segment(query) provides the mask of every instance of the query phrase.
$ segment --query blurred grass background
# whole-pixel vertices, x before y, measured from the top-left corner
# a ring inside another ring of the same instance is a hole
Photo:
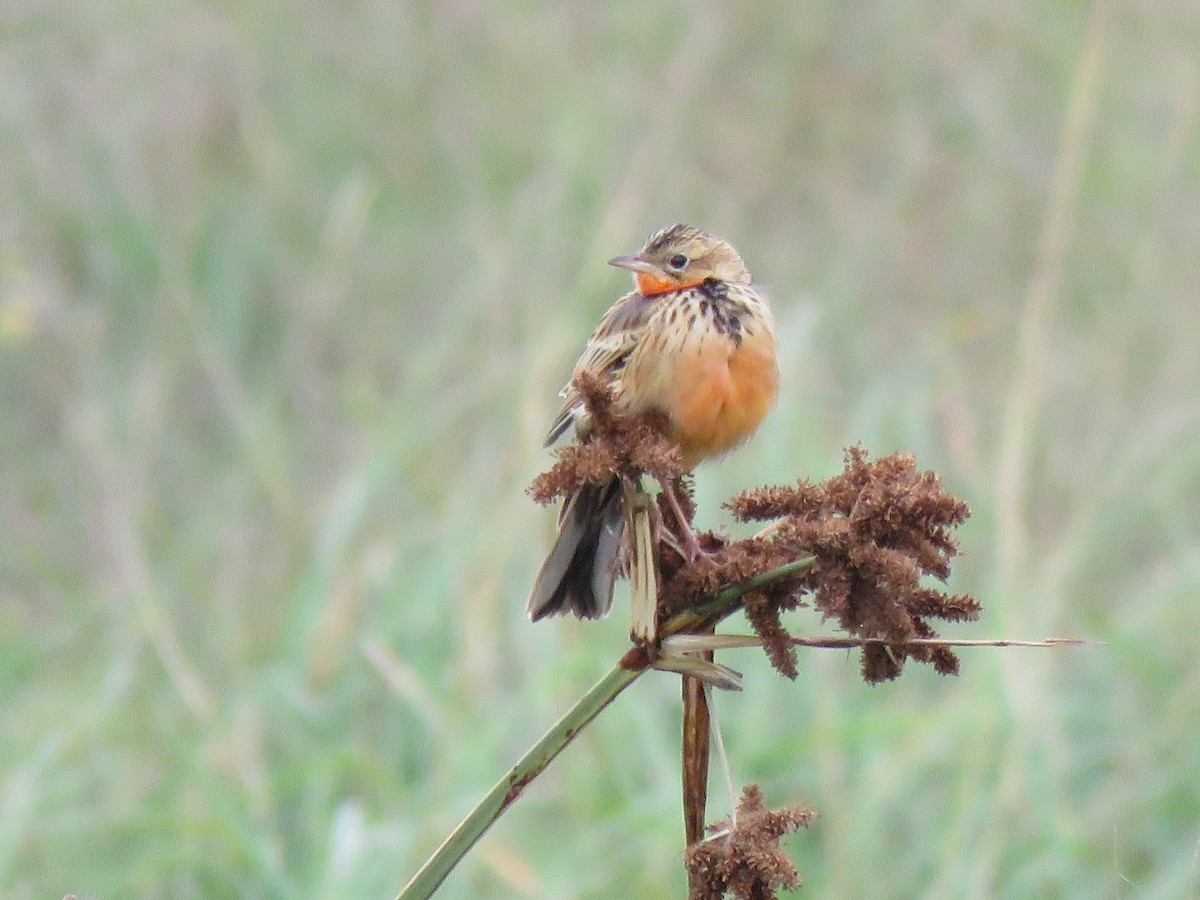
[[[962,637],[1090,636],[1107,644],[1082,650],[968,650],[957,680],[914,667],[896,684],[865,688],[851,654],[809,651],[793,685],[748,650],[726,660],[746,672],[747,692],[716,701],[737,780],[762,782],[770,803],[810,801],[821,819],[788,844],[815,897],[1198,897],[1200,889],[1200,12],[1171,0],[1086,3],[752,2],[479,3],[43,0],[0,13],[0,876],[3,897],[392,897],[452,825],[626,645],[623,611],[601,623],[527,623],[524,596],[553,532],[553,513],[532,506],[522,488],[548,461],[539,445],[560,385],[596,319],[628,282],[602,262],[679,219],[730,237],[776,302],[784,383],[779,407],[746,450],[698,475],[703,524],[720,524],[719,500],[744,486],[837,472],[842,446],[860,441],[874,454],[910,449],[974,507],[952,586],[984,601],[984,622],[952,631]],[[443,888],[445,897],[680,897],[677,681],[653,674],[621,697],[500,822]],[[710,815],[726,813],[715,783]]]

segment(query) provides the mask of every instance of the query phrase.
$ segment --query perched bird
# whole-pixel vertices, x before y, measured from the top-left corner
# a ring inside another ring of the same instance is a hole
[[[573,426],[580,437],[587,432],[587,413],[572,380],[582,371],[601,375],[610,386],[617,409],[632,416],[653,411],[666,417],[669,437],[680,449],[684,469],[689,471],[702,460],[730,452],[753,434],[777,398],[778,372],[773,318],[766,297],[754,285],[740,254],[722,238],[687,225],[674,224],[651,235],[638,253],[609,260],[609,264],[632,271],[635,288],[607,310],[576,364],[572,378],[561,393],[563,404],[549,431],[545,446],[551,446]],[[620,480],[615,477],[608,483],[586,486],[565,501],[559,519],[558,536],[536,579],[526,608],[531,620],[568,612],[582,618],[600,618],[609,611],[625,525]],[[691,557],[702,552],[673,492],[664,486]]]

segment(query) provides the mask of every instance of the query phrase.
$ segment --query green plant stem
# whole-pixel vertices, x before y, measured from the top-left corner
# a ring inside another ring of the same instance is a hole
[[[546,767],[601,711],[646,670],[652,659],[636,648],[575,703],[491,790],[444,841],[399,894],[395,900],[424,900],[433,894],[456,865],[493,823]],[[815,558],[807,557],[783,565],[718,592],[711,600],[672,618],[663,629],[663,635],[677,634],[707,623],[714,623],[735,610],[743,594],[777,579],[803,571],[815,563]]]
[[[400,893],[395,900],[424,900],[432,895],[453,868],[494,822],[528,785],[579,733],[593,719],[646,669],[625,669],[619,664],[589,690],[521,759],[489,792],[446,839]]]

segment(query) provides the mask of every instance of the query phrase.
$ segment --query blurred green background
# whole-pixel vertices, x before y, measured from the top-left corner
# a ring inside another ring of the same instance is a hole
[[[810,801],[821,818],[787,843],[814,897],[1184,897],[1200,895],[1200,14],[1195,5],[1168,0],[1098,3],[755,2],[747,3],[232,2],[52,0],[5,7],[0,19],[0,887],[3,897],[391,897],[478,797],[627,646],[624,600],[604,623],[526,622],[524,596],[552,536],[554,512],[534,507],[522,489],[549,459],[540,446],[560,385],[597,318],[629,282],[603,262],[676,219],[728,236],[774,297],[784,383],[778,408],[743,452],[698,474],[702,525],[722,524],[719,500],[749,485],[838,472],[842,446],[861,441],[874,455],[909,449],[974,508],[951,587],[982,599],[984,621],[947,630],[956,637],[1088,636],[1106,644],[1077,650],[966,650],[957,680],[914,666],[895,684],[864,687],[852,653],[808,651],[796,684],[778,679],[759,652],[730,652],[747,691],[716,700],[737,783],[761,781],[770,804]],[[654,672],[630,689],[551,767],[444,885],[445,897],[681,897],[677,680]],[[819,634],[821,624],[801,611],[792,627]],[[712,818],[729,804],[714,780]]]

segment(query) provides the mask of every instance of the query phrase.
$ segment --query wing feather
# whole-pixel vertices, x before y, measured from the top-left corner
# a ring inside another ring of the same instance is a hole
[[[582,400],[573,385],[575,376],[582,372],[604,374],[610,383],[624,366],[631,351],[637,346],[656,304],[654,298],[648,298],[637,292],[631,292],[616,302],[604,315],[574,367],[571,379],[560,393],[564,400],[544,442],[547,447],[557,441],[579,417],[582,411]]]

